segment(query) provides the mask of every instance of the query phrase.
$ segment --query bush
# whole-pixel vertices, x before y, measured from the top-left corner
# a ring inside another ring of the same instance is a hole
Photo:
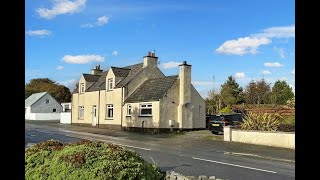
[[[294,125],[295,123],[295,116],[290,116],[285,118],[284,117],[283,124],[285,124]]]
[[[250,113],[246,114],[243,120],[244,121],[240,123],[240,128],[246,130],[252,130],[271,131],[276,131],[280,123],[282,118],[280,115],[276,114],[266,114],[268,113],[260,114],[256,114],[249,112]]]
[[[26,149],[25,154],[25,175],[26,179],[75,179],[79,180],[90,179],[163,179],[164,175],[156,165],[148,163],[139,155],[131,150],[128,150],[122,147],[116,145],[99,142],[84,140],[76,143],[68,144],[63,144],[58,141],[50,140],[45,142],[39,143]]]
[[[234,113],[232,110],[230,105],[225,106],[227,107],[222,108],[219,112],[221,114],[227,114]]]
[[[295,124],[280,124],[278,127],[278,131],[287,132],[295,132]]]

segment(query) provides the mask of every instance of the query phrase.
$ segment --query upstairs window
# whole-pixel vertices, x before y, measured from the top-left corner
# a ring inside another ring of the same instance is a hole
[[[46,104],[48,104],[50,102],[49,99],[46,99]]]
[[[80,86],[80,93],[84,93],[85,89],[84,83],[81,83]]]
[[[112,90],[113,88],[113,79],[111,78],[112,79],[108,79],[108,90]]]
[[[140,115],[143,116],[152,116],[152,104],[140,104]]]

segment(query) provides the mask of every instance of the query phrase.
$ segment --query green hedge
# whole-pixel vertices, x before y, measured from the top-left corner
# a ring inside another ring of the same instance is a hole
[[[53,140],[35,144],[35,145],[26,149],[25,156],[25,175],[26,179],[40,179],[44,180],[57,179],[74,179],[78,180],[99,179],[130,179],[134,180],[139,179],[151,180],[163,179],[164,175],[156,165],[148,163],[139,155],[131,150],[129,150],[119,146],[111,144],[106,144],[102,142],[90,141],[84,140],[76,143],[68,144],[62,144],[61,142]]]

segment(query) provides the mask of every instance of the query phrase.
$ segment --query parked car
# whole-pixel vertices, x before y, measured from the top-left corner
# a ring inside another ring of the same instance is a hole
[[[238,125],[243,119],[243,114],[239,113],[236,113],[232,114],[220,114],[212,115],[208,125],[208,129],[214,134],[224,133],[223,132],[224,125],[225,126],[229,125],[233,126]]]

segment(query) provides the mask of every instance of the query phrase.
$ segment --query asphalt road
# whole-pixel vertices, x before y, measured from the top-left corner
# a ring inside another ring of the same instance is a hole
[[[196,132],[184,135],[180,135],[169,137],[164,136],[144,135],[134,133],[110,131],[106,130],[98,130],[110,133],[107,135],[89,133],[90,130],[99,131],[94,128],[73,127],[70,125],[65,126],[41,124],[26,123],[26,147],[38,142],[53,139],[63,142],[74,142],[83,139],[97,140],[110,143],[118,144],[135,151],[141,155],[147,162],[155,163],[164,171],[174,171],[185,175],[200,176],[198,175],[215,176],[222,179],[243,180],[247,180],[268,179],[272,180],[281,179],[295,179],[294,151],[280,148],[274,148],[242,144],[228,143],[219,140],[215,141],[209,140],[200,136]]]

